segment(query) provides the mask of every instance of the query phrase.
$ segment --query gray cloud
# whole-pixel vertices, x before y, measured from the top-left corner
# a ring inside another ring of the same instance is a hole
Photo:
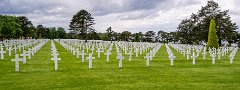
[[[97,16],[105,15],[111,13],[119,13],[132,11],[137,10],[147,10],[152,9],[156,7],[157,7],[158,3],[164,2],[167,0],[127,0],[129,1],[123,0],[119,0],[119,2],[116,2],[116,0],[112,0],[104,1],[98,0],[96,6],[92,6],[95,7],[91,10],[93,10],[93,14]]]
[[[131,0],[125,1],[127,0],[121,0],[123,1],[119,3],[115,3],[113,2],[117,0],[114,0],[103,2],[100,1],[102,0],[99,0],[92,10],[93,11],[93,15],[100,16],[109,14],[114,13],[121,13],[134,11],[138,11],[145,10],[146,12],[147,13],[152,14],[148,11],[156,10],[154,11],[163,10],[167,10],[178,7],[183,6],[189,5],[200,4],[200,1],[196,0],[162,0]],[[144,16],[146,17],[146,15],[141,15]],[[133,19],[131,18],[130,18],[129,19]],[[139,18],[141,18],[140,16]],[[125,18],[127,19],[129,18]]]
[[[128,13],[124,15],[120,15],[119,18],[122,20],[129,20],[142,19],[148,17],[154,17],[158,16],[158,11],[166,11],[170,10],[174,8],[177,8],[190,5],[200,4],[201,3],[197,0],[185,1],[187,0],[153,0],[153,2],[151,2],[151,0],[144,2],[140,2],[140,4],[138,4],[138,0],[135,0],[135,3],[135,4],[131,5],[129,6],[133,6],[132,12]],[[135,13],[131,13],[135,11],[136,11]],[[134,6],[136,4],[135,8]],[[141,0],[143,1],[145,0]]]
[[[0,3],[0,13],[3,14],[18,14],[35,13],[48,13],[48,10],[53,9],[55,9],[57,7],[62,5],[62,4],[55,2],[57,1],[51,0],[46,1],[44,0],[1,0]]]

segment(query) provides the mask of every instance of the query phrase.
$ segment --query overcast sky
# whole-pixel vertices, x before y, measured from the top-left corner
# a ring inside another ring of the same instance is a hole
[[[71,20],[73,15],[77,13],[79,10],[84,9],[90,12],[94,18],[95,22],[94,28],[99,32],[105,32],[106,29],[111,26],[114,31],[119,32],[125,31],[138,32],[140,31],[145,32],[149,30],[157,31],[161,30],[169,32],[171,31],[175,31],[178,25],[182,20],[190,17],[191,13],[196,13],[201,7],[206,5],[207,0],[0,0],[0,14],[4,14],[20,16],[25,16],[29,18],[35,26],[41,24],[47,27],[64,27],[65,29],[69,29],[69,23]],[[213,0],[218,3],[223,10],[230,10],[229,14],[232,18],[231,20],[236,23],[240,27],[240,10],[239,3],[240,5],[240,0]]]

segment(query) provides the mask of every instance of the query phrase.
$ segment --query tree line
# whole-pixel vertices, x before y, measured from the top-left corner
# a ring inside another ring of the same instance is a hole
[[[82,20],[84,21],[80,23],[85,23],[80,25],[76,24],[76,26],[72,25],[70,25],[70,32],[66,33],[66,31],[61,27],[45,27],[41,25],[34,26],[30,20],[27,17],[23,16],[18,16],[20,17],[14,16],[4,15],[0,15],[0,36],[1,40],[6,39],[25,39],[29,38],[38,39],[56,39],[60,38],[65,39],[79,39],[98,40],[103,40],[108,41],[106,40],[113,41],[145,41],[152,42],[155,37],[153,36],[157,35],[153,31],[149,31],[144,34],[142,32],[136,33],[132,33],[128,31],[124,31],[120,33],[116,32],[113,31],[111,27],[107,28],[105,33],[101,33],[96,31],[93,27],[94,23],[87,20]],[[80,15],[87,13],[85,10],[81,10],[79,14]],[[92,18],[87,17],[83,19],[92,19],[94,18],[90,17]],[[74,18],[77,18],[77,15],[75,15]],[[74,20],[78,22],[80,21]]]
[[[6,39],[17,39],[21,38],[22,39],[33,38],[37,39],[38,38],[50,38],[48,39],[55,38],[67,38],[67,35],[64,29],[65,28],[59,27],[45,27],[42,25],[33,26],[32,22],[26,17],[24,16],[18,16],[20,17],[14,16],[4,15],[0,15],[0,36],[1,40]]]

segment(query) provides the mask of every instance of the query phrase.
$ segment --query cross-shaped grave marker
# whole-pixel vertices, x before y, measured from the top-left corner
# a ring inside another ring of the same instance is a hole
[[[206,53],[207,55],[206,48],[205,46],[202,54],[203,54],[203,60],[207,59],[206,58]]]
[[[175,55],[174,57],[172,53],[169,57],[170,61],[170,65],[173,66],[174,65],[174,61]]]
[[[92,55],[94,50],[95,50],[93,45],[91,49],[90,50],[92,51]]]
[[[27,55],[25,49],[22,54],[19,55],[23,57],[23,64],[26,64],[27,63],[26,58]]]
[[[149,57],[150,57],[150,61],[152,61],[153,56],[153,52],[154,51],[150,50]]]
[[[31,59],[31,53],[28,49],[27,53],[28,59]]]
[[[84,62],[84,57],[86,54],[84,52],[84,48],[81,53],[79,55],[83,56],[82,57],[82,62]]]
[[[213,50],[211,55],[212,59],[212,64],[215,64],[216,50]]]
[[[18,54],[15,54],[15,59],[12,59],[10,60],[15,62],[15,71],[18,72],[20,71],[19,65],[19,61],[21,61],[23,60],[19,58]]]
[[[189,60],[190,50],[188,48],[186,52],[187,58],[187,60]]]
[[[193,58],[193,60],[192,64],[195,65],[196,61],[195,60],[197,56],[196,54],[195,56],[195,51],[193,51],[193,53],[191,57]]]
[[[0,55],[1,53],[1,57],[2,61],[4,58],[4,53],[5,53],[7,52],[2,49],[4,48],[1,48]]]
[[[99,48],[98,47],[96,52],[98,53],[98,58],[100,58],[101,51],[102,52],[104,52],[100,50],[102,49]]]
[[[54,61],[55,70],[58,70],[58,61],[62,59],[60,58],[59,57],[58,59],[57,54],[53,54],[53,58],[50,59]]]
[[[76,58],[80,58],[79,57],[80,52],[78,48],[76,50]]]
[[[137,47],[135,50],[136,57],[138,57],[138,53],[139,51]]]
[[[184,48],[182,51],[183,53],[184,58],[186,56],[186,52]]]
[[[30,48],[28,49],[32,56],[34,56],[34,53],[33,48]]]
[[[109,55],[111,55],[111,51],[109,50],[107,50],[106,54],[105,52],[106,57],[106,61],[109,61]]]
[[[78,49],[79,52],[78,48],[72,48],[72,52],[74,56],[75,55]]]
[[[217,51],[218,57],[218,59],[221,59],[221,49],[219,48],[217,49],[218,53]]]
[[[117,57],[118,60],[119,58],[119,68],[122,68],[122,61],[124,58],[122,55],[122,53],[119,53]]]
[[[89,69],[92,69],[92,60],[96,58],[94,57],[92,57],[92,53],[89,53],[89,57],[85,58],[88,60],[89,60]]]
[[[16,43],[14,43],[14,48],[13,48],[15,52],[16,54],[17,52],[17,50]]]
[[[132,61],[132,53],[133,55],[132,50],[131,48],[129,54],[128,52],[129,57],[129,61]]]
[[[149,66],[150,60],[150,56],[148,52],[144,58],[146,59],[146,66]]]
[[[11,51],[13,50],[11,45],[8,49],[9,56],[11,56]]]

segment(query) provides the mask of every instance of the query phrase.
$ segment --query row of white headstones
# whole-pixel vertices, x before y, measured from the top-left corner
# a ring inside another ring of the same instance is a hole
[[[51,56],[52,56],[54,57],[50,59],[54,61],[54,69],[57,70],[58,70],[58,61],[62,59],[60,58],[58,58],[59,53],[58,53],[57,49],[53,40],[51,40]]]
[[[21,61],[24,63],[22,64],[27,64],[27,56],[29,61],[33,55],[34,56],[37,51],[49,40],[36,40],[30,39],[32,40],[19,40],[3,41],[5,42],[4,44],[7,50],[9,50],[9,53],[11,53],[12,44],[15,48],[15,58],[10,60],[14,62],[15,62],[15,71],[18,72],[20,71],[19,62]],[[17,46],[20,47],[19,49],[18,47],[19,52],[20,50],[21,52],[21,47],[23,51],[21,55],[20,53],[20,56],[22,56],[22,58],[20,58],[18,53],[17,53],[16,49],[17,50],[16,46],[17,48]],[[21,44],[19,44],[15,42],[19,42]],[[11,54],[8,55],[11,56]],[[25,50],[27,49],[28,51]]]
[[[170,65],[173,66],[174,64],[174,60],[175,56],[173,55],[172,51],[168,45],[169,44],[165,44],[167,52],[169,56],[170,61]]]
[[[61,40],[60,43],[57,39],[56,41],[58,42],[65,48],[70,51],[74,56],[75,54],[78,59],[80,54],[82,57],[82,62],[84,62],[85,55],[88,53],[89,56],[85,59],[89,60],[89,69],[93,68],[92,67],[92,60],[96,58],[94,57],[93,56],[95,48],[97,53],[98,58],[100,58],[101,53],[105,52],[104,55],[106,55],[106,61],[109,61],[109,55],[111,55],[113,45],[115,45],[117,55],[116,59],[119,59],[119,68],[122,68],[122,61],[124,58],[122,54],[125,53],[125,55],[129,55],[129,56],[128,60],[131,61],[132,60],[132,56],[135,52],[135,56],[138,57],[138,54],[142,54],[144,52],[149,51],[144,58],[146,59],[146,66],[149,66],[150,62],[155,55],[158,51],[162,45],[163,44],[158,43],[152,44],[154,43],[145,43],[121,42],[116,42],[110,43],[112,42],[98,41],[91,41],[87,43],[84,43],[84,41],[78,40]],[[185,58],[186,56],[188,61],[191,53],[193,53],[191,57],[193,60],[192,64],[195,65],[196,63],[196,59],[202,51],[203,56],[204,60],[206,59],[206,55],[207,51],[206,52],[206,47],[199,45],[193,45],[175,44],[165,44],[170,61],[170,65],[173,66],[174,64],[174,59],[175,57],[169,46],[170,46],[180,52]],[[238,49],[237,47],[222,47],[218,49],[209,49],[210,56],[212,57],[212,63],[215,64],[216,51],[218,51],[218,52],[218,55],[222,55],[226,55],[229,51],[233,51],[230,55],[230,62],[232,65],[233,59]],[[223,53],[219,54],[220,50]],[[218,57],[220,60],[220,56]],[[86,52],[83,51],[86,50]]]
[[[149,66],[149,60],[153,60],[152,59],[160,48],[161,46],[161,44],[147,43],[133,43],[117,42],[109,43],[111,42],[95,41],[91,41],[85,44],[81,41],[73,40],[60,40],[62,41],[55,40],[55,41],[60,43],[64,48],[68,50],[74,55],[76,55],[76,59],[77,57],[78,59],[80,54],[82,57],[82,62],[84,62],[84,58],[86,54],[84,51],[85,49],[89,56],[85,58],[89,61],[89,69],[93,68],[92,67],[92,60],[96,58],[92,56],[94,53],[95,48],[99,59],[101,57],[101,53],[105,52],[104,55],[106,55],[106,61],[109,61],[109,55],[110,57],[112,50],[114,44],[116,48],[117,55],[116,59],[119,59],[119,68],[122,68],[122,61],[124,58],[122,54],[125,53],[125,55],[129,55],[128,61],[132,61],[133,50],[134,48],[135,56],[138,57],[138,55],[149,50],[151,51],[145,56],[146,60],[146,66]],[[108,50],[107,48],[108,46]],[[153,50],[150,50],[151,49]],[[89,51],[90,50],[92,51]]]
[[[185,57],[186,57],[188,61],[191,54],[192,53],[191,59],[192,57],[193,63],[191,64],[195,65],[196,63],[196,58],[200,56],[199,55],[202,51],[203,59],[204,60],[206,60],[207,50],[206,46],[197,45],[193,45],[177,44],[170,44],[171,48],[172,47],[179,52]],[[218,49],[214,48],[210,48],[208,49],[212,60],[212,64],[215,64],[216,60],[215,58],[217,57],[216,54],[217,56],[218,54],[218,59],[221,59],[221,56],[225,56],[228,52],[232,51],[229,56],[230,58],[230,64],[234,63],[233,62],[233,60],[238,50],[238,47],[219,47]]]

